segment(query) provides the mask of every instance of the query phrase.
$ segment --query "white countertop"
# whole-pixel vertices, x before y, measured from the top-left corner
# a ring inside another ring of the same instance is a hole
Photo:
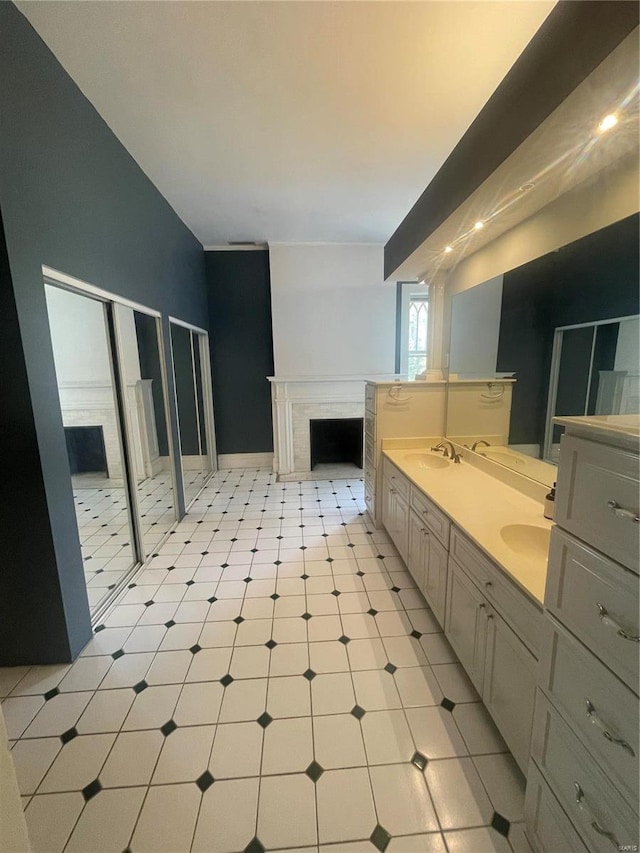
[[[539,605],[543,603],[547,571],[547,559],[533,555],[525,557],[516,553],[507,546],[500,534],[501,528],[510,525],[532,525],[549,530],[553,523],[543,517],[543,504],[530,498],[486,473],[464,462],[457,464],[450,463],[446,469],[421,469],[417,462],[407,461],[407,455],[416,453],[418,448],[409,449],[383,449],[383,453],[467,535],[495,562]]]
[[[597,440],[603,441],[637,451],[640,443],[640,414],[627,414],[625,415],[602,415],[571,417],[556,417],[552,419],[554,423],[564,426],[568,432]]]

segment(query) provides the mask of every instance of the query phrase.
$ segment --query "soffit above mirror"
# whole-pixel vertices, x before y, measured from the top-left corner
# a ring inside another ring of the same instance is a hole
[[[439,270],[447,270],[572,189],[615,167],[638,157],[638,30],[637,26],[486,180],[395,269],[387,272],[387,277],[402,279],[422,278]],[[598,126],[604,117],[613,114],[619,119],[615,126],[603,133]],[[474,227],[476,222],[483,222],[481,230]]]

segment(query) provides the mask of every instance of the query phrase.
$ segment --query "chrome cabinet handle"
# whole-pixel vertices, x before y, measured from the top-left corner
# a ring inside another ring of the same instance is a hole
[[[589,719],[601,732],[604,738],[628,752],[631,756],[635,756],[633,749],[624,739],[615,737],[608,729],[608,726],[600,718],[596,712],[594,707],[589,698],[585,698],[586,710],[586,715]]]
[[[613,833],[601,827],[597,820],[584,801],[584,793],[579,783],[574,780],[574,785],[576,792],[576,803],[580,809],[586,816],[589,821],[591,826],[596,832],[610,840],[613,846],[617,849],[621,849],[619,844]]]
[[[615,631],[617,635],[626,640],[637,643],[640,642],[640,636],[629,634],[610,616],[605,608],[602,604],[598,603],[596,605],[599,612],[599,617],[603,624]]]
[[[635,523],[640,523],[640,518],[636,512],[624,508],[619,505],[617,501],[613,500],[608,500],[607,505],[617,517],[628,519]]]
[[[493,585],[492,581],[485,581],[484,584],[484,586],[488,589],[492,587]]]

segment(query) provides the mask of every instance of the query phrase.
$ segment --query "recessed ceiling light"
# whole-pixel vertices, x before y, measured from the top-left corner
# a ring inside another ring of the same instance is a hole
[[[483,228],[484,227],[484,223],[481,221],[477,221],[474,226],[475,231],[476,230],[479,230]]]
[[[444,247],[446,248],[444,249],[445,253],[450,253],[454,250],[453,249],[452,247],[448,245],[448,246]]]
[[[530,192],[529,191],[534,188],[535,184],[532,182],[527,182],[525,183],[519,187],[519,191],[522,193]]]
[[[618,117],[614,114],[609,114],[602,119],[598,126],[598,130],[602,133],[614,127],[618,122]]]

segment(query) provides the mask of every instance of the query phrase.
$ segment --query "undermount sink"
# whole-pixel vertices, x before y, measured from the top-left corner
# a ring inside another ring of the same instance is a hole
[[[435,454],[427,453],[410,453],[405,456],[405,461],[410,462],[417,463],[419,467],[427,469],[442,469],[447,467],[451,464],[449,460]]]
[[[494,450],[491,448],[484,448],[479,452],[483,455],[509,466],[525,466],[525,461],[520,459],[513,454],[499,450]]]
[[[537,559],[546,559],[548,555],[550,535],[550,529],[528,524],[514,524],[503,527],[500,532],[503,542],[514,552],[521,556]]]

